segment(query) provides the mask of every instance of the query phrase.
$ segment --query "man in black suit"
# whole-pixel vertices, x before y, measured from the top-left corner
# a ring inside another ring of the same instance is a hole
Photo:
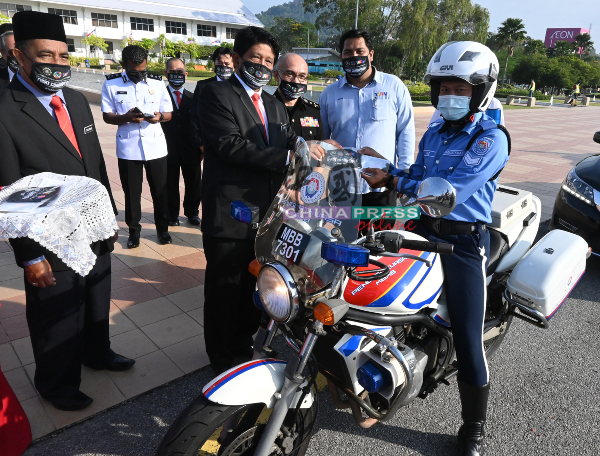
[[[6,63],[0,68],[0,89],[6,87],[10,82],[18,70],[18,63],[13,55],[13,51],[15,47],[15,43],[13,31],[13,27],[11,23],[6,23],[1,25],[0,26],[0,53],[2,57],[2,61]]]
[[[183,88],[187,74],[184,62],[178,58],[170,58],[166,63],[165,75],[169,83],[168,90],[174,109],[171,122],[161,124],[166,140],[168,152],[167,161],[167,181],[169,226],[179,226],[180,194],[179,190],[180,170],[184,180],[185,190],[183,205],[184,214],[192,225],[200,225],[199,211],[201,191],[201,156],[200,145],[197,140],[196,129],[191,121],[191,110],[193,98],[193,94]]]
[[[218,47],[213,53],[211,58],[214,64],[214,70],[216,75],[210,78],[198,81],[193,96],[193,105],[191,111],[191,120],[196,129],[197,140],[200,146],[201,152],[203,149],[203,141],[199,123],[199,118],[202,114],[198,111],[200,95],[205,86],[210,83],[216,81],[227,81],[232,75],[234,70],[232,57],[233,53],[231,49],[227,47]]]
[[[56,15],[32,11],[17,12],[13,18],[16,43],[15,56],[19,63],[19,72],[8,86],[0,92],[0,158],[0,186],[8,186],[23,177],[43,172],[90,177],[102,182],[112,199],[109,181],[91,110],[84,96],[78,92],[65,87],[70,77],[69,57],[62,18]],[[113,238],[92,244],[92,249],[97,256],[95,265],[87,276],[81,277],[54,254],[29,238],[10,239],[16,261],[24,270],[26,301],[26,314],[36,366],[34,383],[41,396],[60,410],[79,410],[89,405],[93,400],[79,390],[81,364],[96,369],[127,370],[135,361],[116,354],[110,349],[109,334],[110,281],[111,267],[110,253],[116,239],[116,232]]]
[[[206,351],[213,367],[218,373],[232,366],[236,355],[251,356],[252,336],[259,326],[260,312],[252,305],[252,296],[257,280],[248,271],[248,264],[255,259],[254,246],[256,230],[232,219],[230,215],[230,204],[237,199],[260,208],[260,217],[264,216],[282,183],[287,164],[292,156],[297,137],[290,128],[286,108],[261,88],[270,81],[279,52],[279,46],[275,38],[262,28],[248,27],[239,31],[235,39],[233,57],[235,73],[227,82],[212,82],[203,89],[199,104],[200,122],[204,140],[204,170],[202,192],[202,228],[207,265],[206,270],[204,317]]]

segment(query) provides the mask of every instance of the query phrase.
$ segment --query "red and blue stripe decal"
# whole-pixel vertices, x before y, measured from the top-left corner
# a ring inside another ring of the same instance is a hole
[[[246,372],[250,370],[263,365],[278,364],[288,364],[284,361],[275,359],[266,359],[253,361],[242,365],[225,375],[207,388],[203,393],[206,398],[208,398],[223,386],[233,379]]]

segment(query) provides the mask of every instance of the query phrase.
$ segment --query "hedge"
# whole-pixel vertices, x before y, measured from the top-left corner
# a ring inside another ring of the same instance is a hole
[[[215,73],[211,71],[192,70],[188,70],[188,76],[191,77],[211,77],[215,76]],[[160,75],[164,75],[164,70],[154,68],[148,69],[149,74]]]

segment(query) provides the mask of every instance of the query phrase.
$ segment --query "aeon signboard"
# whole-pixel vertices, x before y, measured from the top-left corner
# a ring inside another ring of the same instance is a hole
[[[545,45],[547,48],[551,47],[555,47],[555,42],[560,41],[575,42],[575,38],[578,34],[589,33],[589,29],[577,28],[548,28],[546,32],[545,41]]]

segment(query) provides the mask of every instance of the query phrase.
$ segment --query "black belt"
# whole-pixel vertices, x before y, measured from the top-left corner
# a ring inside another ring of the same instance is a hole
[[[467,235],[478,231],[480,225],[484,233],[487,229],[486,224],[480,222],[476,223],[465,222],[434,218],[421,214],[420,219],[425,228],[437,235]]]

